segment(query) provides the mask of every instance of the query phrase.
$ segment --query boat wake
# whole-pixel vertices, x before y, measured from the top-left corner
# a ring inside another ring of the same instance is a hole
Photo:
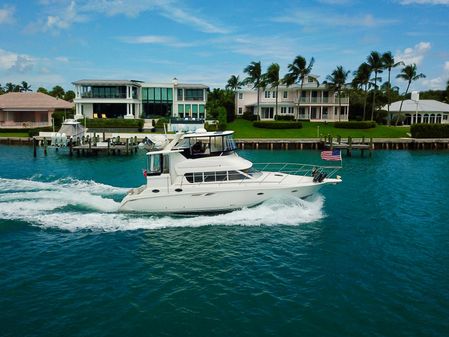
[[[319,220],[324,216],[322,208],[325,198],[319,195],[315,200],[307,201],[291,197],[273,199],[253,208],[244,209],[222,214],[190,216],[174,216],[146,214],[127,214],[118,212],[120,201],[129,188],[116,187],[95,182],[68,178],[47,182],[32,180],[10,179],[0,178],[0,220],[12,220],[23,221],[44,228],[57,228],[68,231],[87,230],[110,231],[118,231],[142,229],[155,229],[171,227],[196,227],[212,225],[233,225],[250,226],[273,225],[296,225],[313,222]]]

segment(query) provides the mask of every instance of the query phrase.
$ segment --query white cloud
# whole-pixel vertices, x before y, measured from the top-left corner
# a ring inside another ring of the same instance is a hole
[[[23,54],[19,54],[1,49],[0,50],[0,70],[5,70],[11,72],[16,72],[23,73],[32,70],[32,69],[36,62],[36,59],[28,55]]]
[[[449,0],[401,0],[400,3],[402,5],[418,4],[427,5],[449,5]]]
[[[442,78],[440,77],[436,77],[438,78],[428,79],[423,79],[422,82],[423,87],[424,87],[431,90],[436,90],[440,89],[444,86],[444,82]]]
[[[318,23],[322,25],[334,27],[336,26],[347,27],[374,27],[395,24],[397,20],[376,18],[371,14],[357,15],[353,16],[337,14],[323,11],[323,10],[297,10],[290,13],[290,14],[274,18],[273,21],[278,22],[298,24],[298,25],[310,27],[316,27]]]
[[[141,36],[127,36],[117,37],[120,41],[131,44],[157,44],[164,45],[177,48],[190,47],[196,45],[195,43],[181,42],[175,38],[170,36],[150,35],[143,35]]]
[[[9,24],[14,22],[14,17],[13,17],[15,10],[15,9],[13,6],[5,5],[1,8],[0,9],[0,24]]]
[[[45,18],[43,28],[41,28],[43,19],[32,25],[32,30],[36,31],[38,26],[42,30],[46,31],[52,29],[67,29],[75,23],[91,20],[95,14],[99,14],[109,16],[124,15],[130,17],[135,17],[145,12],[155,12],[173,21],[193,27],[200,31],[208,33],[227,33],[228,29],[201,17],[200,13],[184,8],[183,3],[176,0],[87,0],[79,4],[72,0],[67,6],[67,1],[62,1],[63,7],[60,1],[54,1],[48,0],[40,3],[52,12]]]
[[[55,60],[62,63],[69,63],[69,59],[67,57],[61,56],[57,56],[59,57],[55,57]]]
[[[396,54],[395,58],[397,61],[401,61],[408,65],[410,64],[414,64],[418,65],[422,63],[424,57],[431,48],[431,43],[429,42],[421,42],[417,44],[412,48],[406,48],[405,50],[401,51],[397,51]]]

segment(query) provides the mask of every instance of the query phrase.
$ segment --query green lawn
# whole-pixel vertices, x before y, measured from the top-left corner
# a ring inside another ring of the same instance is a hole
[[[2,138],[17,137],[29,137],[29,136],[28,132],[12,132],[8,133],[0,133],[0,137]]]
[[[302,122],[304,128],[298,129],[268,129],[256,128],[252,126],[252,122],[240,118],[232,122],[227,124],[227,129],[234,130],[236,139],[243,138],[319,138],[319,134],[325,136],[329,135],[336,136],[340,136],[345,138],[349,136],[358,138],[362,137],[385,138],[394,138],[407,137],[407,135],[410,131],[410,127],[390,127],[382,125],[379,125],[371,129],[338,129],[333,127],[333,123],[322,123]]]

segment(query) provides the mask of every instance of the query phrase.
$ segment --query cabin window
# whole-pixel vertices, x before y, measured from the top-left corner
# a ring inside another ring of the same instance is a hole
[[[203,173],[201,172],[197,172],[193,173],[193,182],[197,183],[199,182],[203,182]]]
[[[163,159],[162,154],[158,154],[160,155],[153,155],[149,156],[148,160],[148,164],[147,175],[159,175],[162,173],[163,163]]]
[[[216,181],[215,172],[204,172],[204,182],[214,182]]]
[[[237,171],[228,171],[228,178],[231,182],[233,180],[237,180],[250,179],[247,176]]]
[[[193,183],[193,173],[186,173],[185,176],[186,180],[190,183]]]
[[[227,172],[225,171],[219,171],[217,172],[216,173],[216,181],[218,182],[227,181]]]

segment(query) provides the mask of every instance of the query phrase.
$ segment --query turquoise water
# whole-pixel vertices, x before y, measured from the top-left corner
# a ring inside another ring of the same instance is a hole
[[[377,336],[447,336],[449,329],[449,152],[376,151],[373,158],[345,158],[342,185],[325,187],[315,201],[275,200],[255,208],[224,214],[191,217],[149,216],[118,214],[116,210],[119,202],[128,189],[142,184],[143,154],[127,157],[70,158],[50,151],[48,157],[32,158],[32,148],[0,146],[0,336]],[[254,161],[319,162],[319,153],[312,151],[241,151],[242,155]]]

